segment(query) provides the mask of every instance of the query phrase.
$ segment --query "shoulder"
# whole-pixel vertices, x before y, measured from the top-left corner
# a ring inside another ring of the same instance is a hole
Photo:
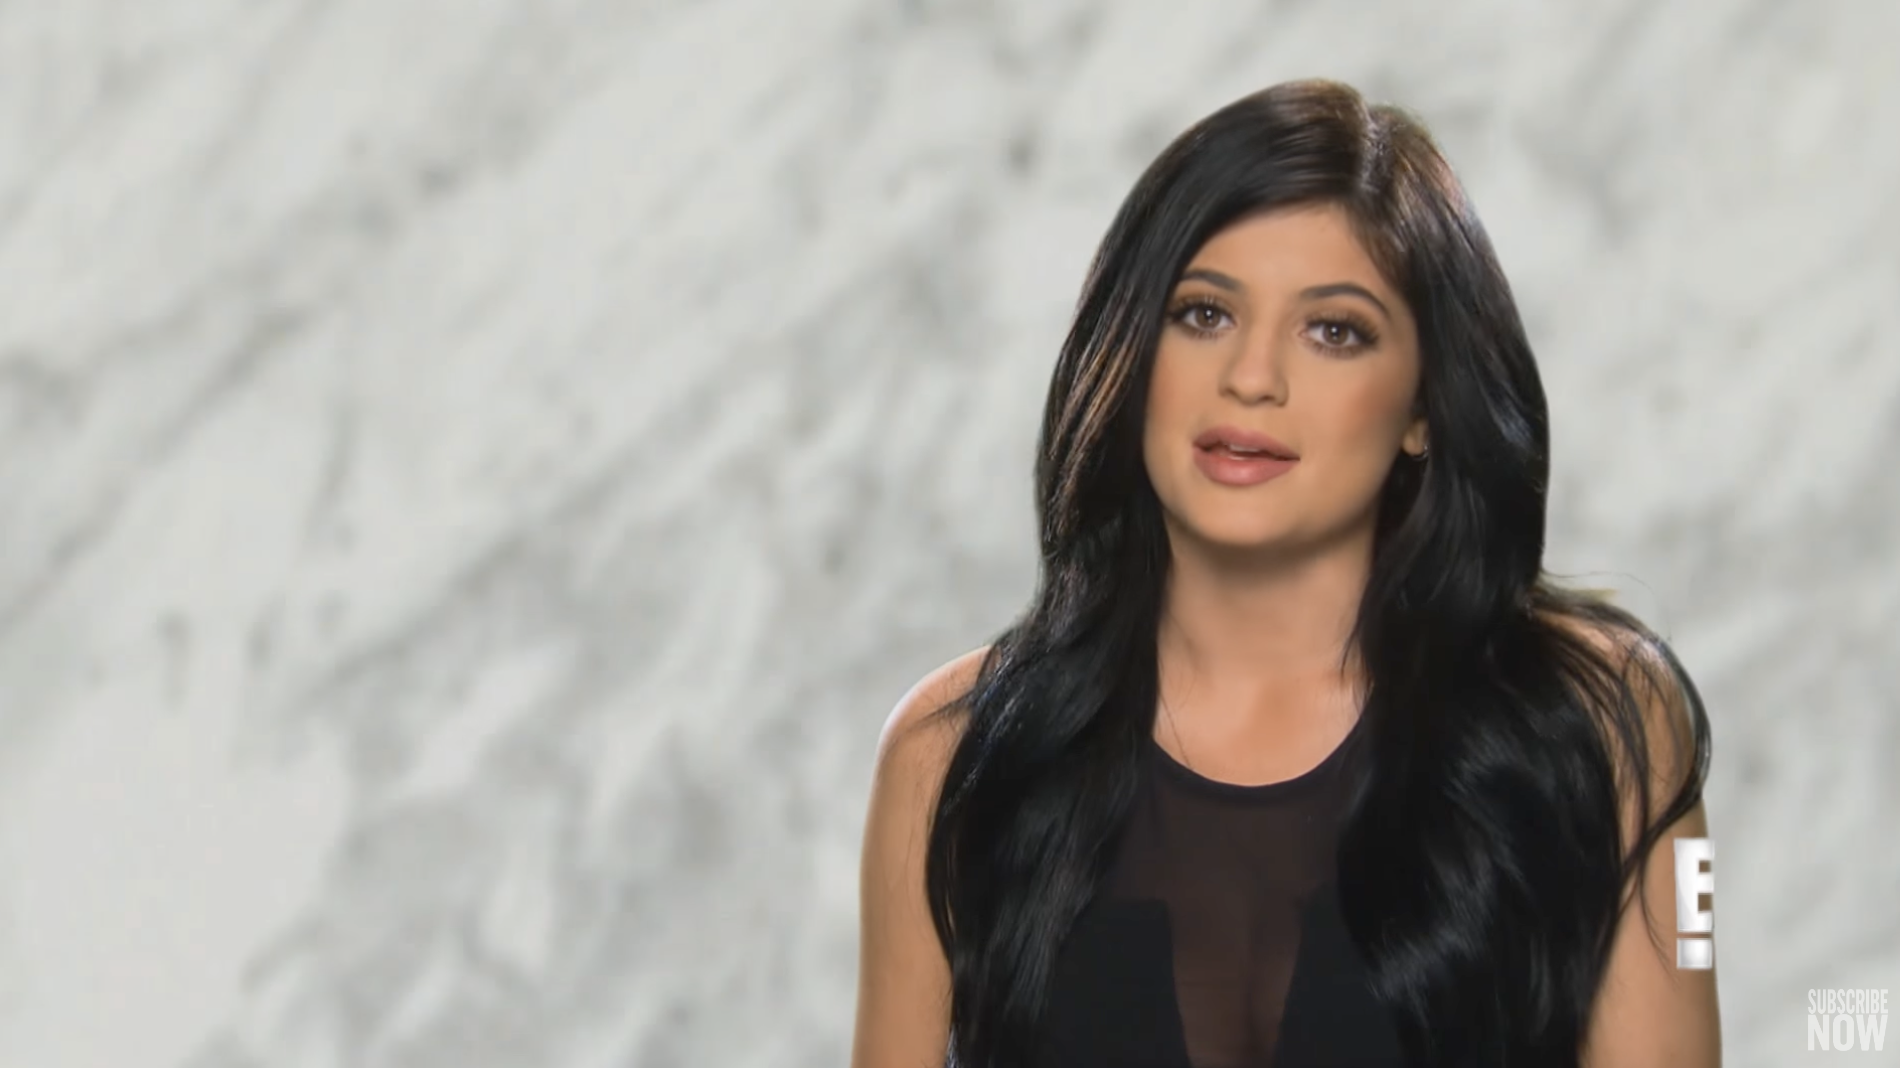
[[[878,741],[875,773],[881,791],[895,786],[937,786],[967,722],[965,700],[974,687],[991,647],[986,645],[956,657],[931,670],[905,692],[888,715]]]
[[[1589,650],[1614,685],[1587,690],[1600,721],[1619,785],[1620,820],[1625,853],[1624,892],[1588,1025],[1580,1063],[1587,1066],[1714,1066],[1720,1064],[1720,1026],[1714,972],[1678,969],[1671,953],[1676,887],[1674,841],[1708,837],[1710,827],[1701,795],[1709,753],[1706,716],[1690,676],[1666,641],[1637,624],[1584,612],[1581,616],[1547,616],[1548,622]]]
[[[1599,681],[1610,684],[1587,686],[1582,694],[1598,716],[1628,804],[1634,805],[1641,778],[1648,781],[1650,818],[1686,787],[1698,795],[1707,757],[1707,720],[1694,682],[1668,643],[1648,630],[1628,622],[1585,614],[1541,613],[1546,622],[1587,649],[1600,668]]]
[[[1600,615],[1585,611],[1545,609],[1537,613],[1538,619],[1546,625],[1588,646],[1599,655],[1621,662],[1636,654],[1645,641],[1643,633],[1636,627],[1607,613]]]
[[[1599,666],[1612,675],[1626,690],[1648,728],[1669,733],[1671,728],[1688,727],[1701,700],[1689,675],[1667,642],[1643,627],[1613,618],[1542,611],[1538,616],[1553,629],[1587,649]]]
[[[927,673],[903,694],[885,721],[879,741],[862,847],[860,886],[860,950],[858,1007],[851,1064],[941,1064],[949,1028],[951,979],[947,960],[931,910],[927,888],[928,838],[944,775],[966,721],[964,699],[975,685],[988,652],[987,646],[956,657]]]

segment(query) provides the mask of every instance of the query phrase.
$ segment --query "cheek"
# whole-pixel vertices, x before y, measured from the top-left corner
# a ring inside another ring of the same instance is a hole
[[[1404,384],[1385,378],[1340,382],[1330,398],[1325,417],[1320,422],[1330,445],[1341,451],[1379,459],[1396,448],[1410,417],[1410,394]]]
[[[1179,361],[1168,359],[1165,350],[1157,355],[1150,378],[1144,418],[1144,452],[1151,466],[1163,458],[1159,450],[1186,431],[1196,390],[1195,384],[1185,381],[1187,369],[1180,366]]]

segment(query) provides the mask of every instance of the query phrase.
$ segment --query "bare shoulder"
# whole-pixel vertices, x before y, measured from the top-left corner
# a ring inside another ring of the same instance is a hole
[[[1632,858],[1641,860],[1618,914],[1610,952],[1581,1051],[1584,1068],[1715,1068],[1721,1063],[1720,1018],[1714,970],[1679,970],[1673,961],[1674,840],[1709,836],[1708,816],[1700,794],[1707,753],[1707,722],[1692,680],[1669,646],[1654,634],[1614,619],[1600,619],[1585,611],[1580,614],[1541,613],[1541,618],[1586,647],[1608,672],[1611,693],[1592,688],[1593,696],[1615,699],[1598,707],[1606,743],[1618,776],[1623,841]],[[1647,812],[1638,786],[1637,767],[1647,767]],[[1633,854],[1647,827],[1655,833],[1640,859]]]
[[[1657,818],[1673,796],[1693,778],[1697,793],[1706,770],[1707,739],[1697,734],[1706,730],[1706,716],[1693,681],[1674,653],[1662,640],[1622,625],[1577,616],[1548,614],[1542,617],[1591,648],[1625,687],[1636,717],[1618,716],[1610,709],[1603,709],[1606,741],[1626,783],[1627,818],[1634,822],[1641,810],[1633,794],[1631,742],[1639,743],[1648,772],[1649,800],[1647,819]]]
[[[1687,673],[1668,646],[1659,639],[1624,626],[1579,616],[1544,612],[1541,618],[1587,646],[1628,685],[1650,731],[1673,735],[1690,726],[1698,696]]]
[[[1622,782],[1621,815],[1626,849],[1638,843],[1646,826],[1655,832],[1618,914],[1610,952],[1589,1021],[1580,1063],[1588,1068],[1716,1068],[1721,1064],[1720,1011],[1714,970],[1678,969],[1672,956],[1675,870],[1674,840],[1709,836],[1708,815],[1699,795],[1706,756],[1706,719],[1692,681],[1665,641],[1624,624],[1553,614],[1545,618],[1592,649],[1625,688],[1626,703],[1605,716],[1605,737]],[[1631,742],[1640,746],[1649,772],[1648,812],[1636,791]]]
[[[856,1068],[890,1065],[941,1067],[944,1063],[950,1008],[950,971],[926,900],[926,859],[930,826],[946,770],[967,719],[963,700],[976,682],[988,652],[987,645],[956,658],[929,672],[901,697],[887,719],[880,736],[864,833],[861,871],[859,993],[851,1064]]]
[[[1595,651],[1616,660],[1625,659],[1634,653],[1642,642],[1639,635],[1627,627],[1587,616],[1568,612],[1543,611],[1538,614],[1541,620],[1590,646]]]
[[[901,771],[909,775],[940,771],[960,738],[965,721],[963,702],[974,686],[990,647],[986,645],[963,654],[928,672],[901,697],[885,721],[879,740],[877,761],[880,771]]]

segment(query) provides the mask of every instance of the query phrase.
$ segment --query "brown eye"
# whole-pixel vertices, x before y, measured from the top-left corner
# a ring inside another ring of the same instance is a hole
[[[1377,335],[1370,327],[1348,318],[1323,318],[1314,320],[1309,324],[1308,336],[1314,338],[1323,348],[1341,353],[1348,353],[1371,347],[1377,340]]]
[[[1231,317],[1225,308],[1204,299],[1192,299],[1176,305],[1170,316],[1171,320],[1196,335],[1210,335],[1219,331]]]

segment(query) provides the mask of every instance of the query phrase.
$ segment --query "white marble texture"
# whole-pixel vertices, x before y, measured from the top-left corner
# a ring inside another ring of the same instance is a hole
[[[875,736],[893,701],[926,669],[981,642],[1025,601],[1034,572],[1028,464],[1046,377],[1087,257],[1136,174],[1174,133],[1234,96],[1291,76],[1334,75],[1421,112],[1461,170],[1501,250],[1538,348],[1556,424],[1551,565],[1625,587],[1694,670],[1713,713],[1718,962],[1730,1066],[1803,1064],[1809,986],[1900,986],[1900,653],[1900,75],[1900,7],[1883,3],[1364,3],[778,0],[584,2],[62,0],[0,6],[0,1064],[25,1068],[841,1065],[854,1007],[857,843]]]

